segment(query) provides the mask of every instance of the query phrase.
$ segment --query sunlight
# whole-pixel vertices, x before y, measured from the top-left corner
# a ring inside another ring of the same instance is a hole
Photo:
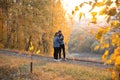
[[[71,15],[71,11],[75,8],[75,6],[80,4],[81,3],[85,1],[83,0],[74,0],[76,1],[72,0],[62,0],[63,7],[69,15],[70,13]]]
[[[71,11],[75,9],[75,6],[79,6],[81,3],[91,1],[93,0],[74,0],[76,1],[72,0],[62,0],[63,7],[69,15],[70,13],[71,15]],[[85,4],[80,11],[85,12],[83,13],[88,12],[88,10],[92,7],[89,5]]]
[[[99,12],[106,6],[101,6],[103,7],[95,7],[93,10],[93,12],[97,12],[96,19],[97,17],[97,19],[102,21],[106,15],[104,15],[100,16],[98,12]]]
[[[87,4],[86,4],[79,10],[84,13],[88,13],[89,11],[89,10],[93,7]]]
[[[92,7],[92,6],[88,4],[83,4],[85,5],[80,8],[79,5],[84,2],[89,2],[90,1],[95,2],[92,0],[74,0],[76,1],[72,0],[62,0],[62,4],[64,9],[65,9],[66,13],[66,18],[70,18],[68,17],[73,15],[72,14],[72,10],[74,10],[76,5],[77,6],[79,7],[79,11],[77,11],[75,15],[72,17],[76,20],[74,21],[78,21],[79,19],[79,13],[81,12],[85,14],[85,15],[84,19],[88,19],[92,18],[92,17],[89,12],[89,11]],[[93,11],[98,13],[101,9],[103,9],[103,7],[95,7],[92,11],[93,13]],[[101,16],[98,14],[96,16],[98,20],[100,20],[104,18],[104,16]],[[102,2],[104,0],[98,0],[98,2]],[[68,15],[69,15],[70,16],[68,16]],[[83,20],[83,17],[82,18]]]

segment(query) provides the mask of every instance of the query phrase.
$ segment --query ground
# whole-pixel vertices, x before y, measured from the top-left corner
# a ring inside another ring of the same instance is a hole
[[[102,63],[82,61],[73,59],[67,59],[67,61],[55,62],[54,62],[52,57],[36,56],[35,54],[33,57],[33,73],[30,73],[30,61],[31,63],[30,55],[27,55],[22,53],[11,51],[1,50],[0,53],[0,64],[1,62],[0,69],[0,80],[111,80],[110,67],[110,66],[103,65]]]

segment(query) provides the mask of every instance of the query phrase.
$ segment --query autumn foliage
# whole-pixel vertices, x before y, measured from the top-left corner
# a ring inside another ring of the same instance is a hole
[[[100,27],[95,35],[95,39],[98,40],[99,44],[94,48],[94,50],[101,49],[105,49],[105,51],[102,57],[102,59],[105,63],[106,64],[114,64],[114,67],[112,71],[112,76],[113,80],[119,80],[120,78],[120,18],[119,20],[120,16],[120,7],[119,3],[120,4],[119,0],[111,1],[113,0],[104,0],[100,2],[97,1],[99,0],[94,0],[94,2],[90,1],[81,3],[79,8],[80,8],[81,8],[86,4],[88,4],[92,6],[91,10],[88,12],[91,13],[92,18],[91,19],[92,23],[96,24],[97,22],[96,14],[97,15],[102,16],[106,16],[105,18],[106,22],[110,25],[108,26],[104,26]],[[99,11],[101,12],[93,12],[93,11],[95,7],[104,7]],[[77,7],[74,8],[76,9],[72,11],[72,13],[74,16],[77,9],[78,9]],[[110,50],[113,49],[112,51]],[[113,5],[114,3],[114,7]],[[73,14],[73,11],[74,13],[74,14]],[[80,15],[79,17],[81,17]]]
[[[65,19],[65,13],[62,7],[61,2],[60,0],[57,1],[53,0],[41,0],[43,1],[35,0],[0,0],[0,49],[7,48],[12,49],[16,49],[25,51],[29,51],[31,44],[34,46],[34,51],[32,52],[35,52],[43,54],[48,53],[48,54],[52,54],[53,47],[52,46],[53,37],[55,32],[59,30],[62,30],[65,35],[65,42],[67,45],[67,41],[70,33],[70,29],[68,25],[67,26],[67,22]]]

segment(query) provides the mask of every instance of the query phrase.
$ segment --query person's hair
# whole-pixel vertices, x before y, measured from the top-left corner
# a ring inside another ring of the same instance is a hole
[[[63,31],[59,30],[58,33]]]
[[[54,37],[57,36],[58,32],[55,32]]]

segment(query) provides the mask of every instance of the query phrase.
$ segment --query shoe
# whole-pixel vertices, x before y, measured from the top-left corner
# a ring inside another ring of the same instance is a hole
[[[59,58],[57,61],[60,62]]]
[[[66,61],[68,59],[65,58],[62,60]]]
[[[55,59],[53,60],[56,62],[59,60]]]
[[[60,62],[60,60],[58,59],[54,59],[55,62]]]
[[[62,61],[62,59],[59,59],[59,61]]]

